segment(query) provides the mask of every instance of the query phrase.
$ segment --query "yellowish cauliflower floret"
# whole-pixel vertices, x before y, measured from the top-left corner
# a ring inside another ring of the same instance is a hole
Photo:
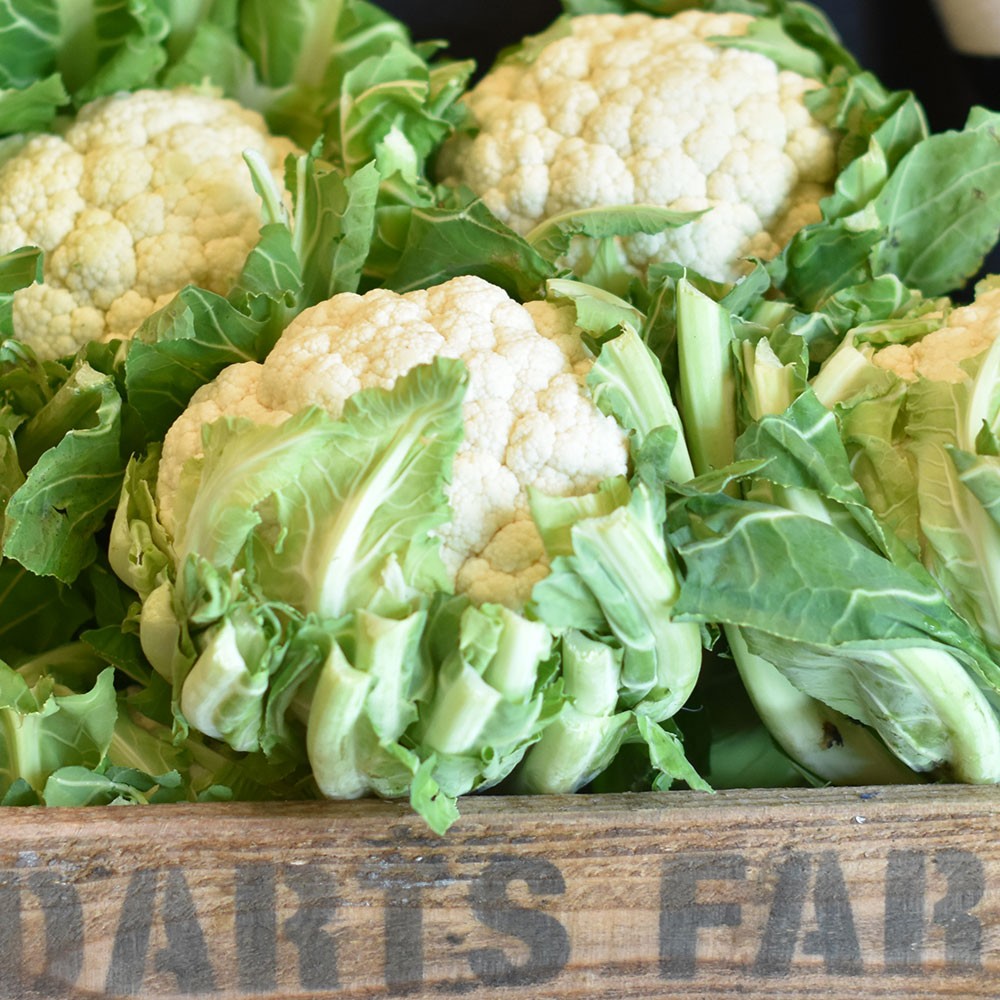
[[[819,200],[830,193],[835,175],[835,136],[806,109],[803,95],[819,83],[779,67],[760,53],[715,45],[708,38],[746,34],[751,16],[689,10],[668,18],[642,14],[577,16],[570,21],[570,33],[547,44],[533,61],[503,63],[485,76],[465,98],[478,133],[457,135],[442,151],[438,170],[446,182],[467,184],[506,223],[522,235],[557,214],[600,206],[655,204],[679,211],[709,210],[695,222],[662,234],[629,236],[621,241],[629,267],[641,275],[651,263],[674,259],[715,280],[734,280],[746,270],[745,256],[774,257],[800,227],[820,220]],[[580,271],[589,258],[587,241],[577,239],[566,264]]]
[[[465,437],[457,453],[447,494],[454,516],[441,533],[444,560],[458,590],[477,602],[494,601],[518,608],[526,602],[535,583],[549,572],[542,544],[528,511],[528,487],[564,497],[592,492],[604,478],[627,472],[627,437],[615,421],[599,412],[584,384],[592,363],[575,327],[573,308],[540,301],[521,306],[498,287],[466,275],[428,289],[401,294],[380,288],[361,295],[342,293],[303,312],[291,323],[265,361],[232,366],[200,390],[165,437],[157,484],[157,498],[164,525],[173,532],[174,499],[185,460],[200,453],[202,425],[227,414],[275,424],[308,405],[319,405],[339,417],[348,398],[363,388],[389,387],[415,365],[430,363],[435,356],[463,359],[470,381],[463,405]]]
[[[894,344],[877,351],[873,356],[874,364],[894,372],[907,381],[914,381],[919,377],[951,383],[961,382],[968,376],[959,363],[986,351],[1000,334],[1000,284],[993,284],[978,292],[972,303],[950,310],[940,328],[909,344]]]
[[[15,292],[13,303],[14,334],[44,359],[68,355],[90,341],[130,336],[148,315],[165,304],[181,288],[190,282],[224,295],[230,290],[262,226],[260,203],[242,154],[250,148],[260,153],[280,181],[284,159],[296,149],[289,139],[270,135],[261,116],[228,99],[185,89],[141,91],[99,99],[86,106],[60,134],[39,134],[27,139],[17,153],[0,165],[0,254],[25,245],[39,246],[45,253],[43,282]]]

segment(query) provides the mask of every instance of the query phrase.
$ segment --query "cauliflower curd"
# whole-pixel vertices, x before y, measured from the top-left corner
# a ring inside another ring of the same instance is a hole
[[[463,360],[470,378],[463,405],[465,437],[457,452],[447,493],[453,520],[441,530],[442,556],[457,590],[475,601],[521,606],[548,569],[542,543],[528,511],[528,488],[549,494],[568,497],[593,491],[603,479],[627,472],[627,437],[614,419],[599,412],[584,382],[593,362],[574,325],[574,308],[546,302],[517,303],[503,290],[479,278],[465,275],[428,289],[401,294],[380,288],[362,295],[343,293],[304,311],[290,324],[264,362],[232,365],[213,382],[199,389],[165,438],[156,486],[162,523],[172,533],[174,500],[185,461],[201,452],[202,426],[227,415],[275,425],[306,406],[319,405],[339,417],[348,398],[363,388],[392,386],[398,377],[438,356]]]
[[[99,99],[84,107],[62,133],[27,136],[19,150],[0,164],[0,253],[31,244],[44,250],[43,281],[15,292],[13,303],[14,334],[44,358],[66,356],[90,341],[129,337],[143,320],[190,282],[223,295],[230,290],[262,226],[260,203],[242,155],[246,149],[257,150],[280,179],[284,158],[296,149],[289,139],[270,135],[260,115],[227,99],[187,89],[138,91]]]
[[[642,274],[650,264],[673,259],[715,280],[735,280],[744,270],[743,257],[773,258],[801,226],[820,220],[818,201],[830,193],[836,172],[834,135],[807,110],[803,96],[820,83],[779,67],[760,53],[714,44],[712,37],[745,35],[752,16],[689,10],[668,18],[643,14],[578,16],[568,21],[568,34],[549,42],[530,61],[513,59],[493,68],[465,98],[477,131],[459,134],[444,147],[438,169],[445,182],[466,184],[506,223],[523,235],[553,215],[600,206],[653,204],[679,211],[708,210],[693,223],[655,235],[633,235],[620,240],[629,267]],[[586,241],[576,240],[569,265],[586,265]]]
[[[1000,334],[1000,284],[996,277],[985,281],[978,289],[974,300],[966,305],[957,307],[942,315],[941,326],[918,340],[907,344],[893,344],[874,352],[873,362],[880,367],[891,371],[910,383],[920,377],[942,382],[957,383],[969,378],[961,363],[986,351]]]

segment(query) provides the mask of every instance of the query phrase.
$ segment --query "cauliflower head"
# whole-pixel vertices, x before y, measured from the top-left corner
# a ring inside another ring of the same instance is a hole
[[[456,456],[447,492],[453,519],[440,531],[443,559],[457,591],[476,601],[521,607],[549,567],[529,510],[528,488],[563,497],[592,492],[603,479],[627,472],[628,450],[626,434],[612,417],[600,413],[585,384],[593,361],[580,338],[573,307],[542,301],[519,304],[501,289],[477,277],[462,276],[430,288],[402,294],[379,288],[361,295],[345,292],[304,311],[290,324],[264,362],[232,365],[199,391],[165,436],[156,487],[160,516],[167,531],[174,531],[174,500],[186,460],[200,454],[202,426],[228,414],[275,425],[306,406],[319,405],[339,417],[349,396],[369,387],[391,388],[398,377],[437,356],[462,359],[468,371],[468,386],[463,405],[464,438]]]
[[[655,262],[676,260],[715,280],[735,280],[746,268],[743,257],[773,258],[802,226],[820,220],[819,201],[830,193],[836,172],[835,135],[810,114],[803,97],[820,83],[781,68],[763,54],[715,44],[712,37],[745,35],[752,16],[688,10],[669,17],[635,14],[583,15],[570,19],[568,33],[546,44],[530,61],[506,61],[489,72],[465,97],[475,131],[458,134],[442,148],[438,170],[445,183],[465,183],[504,222],[523,235],[553,216],[599,206],[651,204],[685,212],[704,211],[695,222],[661,234],[628,236],[621,240],[627,267],[640,275]],[[567,264],[579,270],[587,260],[586,241],[576,237]]]
[[[190,282],[224,295],[230,290],[259,234],[262,207],[242,155],[246,149],[258,151],[280,180],[284,159],[296,149],[290,140],[270,134],[261,116],[233,101],[191,89],[138,91],[101,98],[87,105],[59,133],[26,136],[17,152],[0,164],[0,253],[31,244],[44,250],[43,281],[14,293],[13,303],[14,335],[45,359],[69,355],[88,342],[130,337],[143,320]]]
[[[941,313],[941,326],[912,343],[890,345],[875,352],[872,359],[876,365],[893,372],[909,383],[921,377],[936,381],[955,383],[964,381],[969,376],[960,363],[987,350],[1000,334],[1000,278],[987,278],[978,286],[972,302]]]

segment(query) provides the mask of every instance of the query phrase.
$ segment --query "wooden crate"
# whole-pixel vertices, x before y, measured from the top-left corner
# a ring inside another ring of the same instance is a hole
[[[926,787],[516,798],[480,797],[462,802],[462,817],[445,838],[433,835],[403,806],[383,803],[167,806],[5,810],[0,835],[0,997],[469,997],[596,998],[727,997],[995,997],[1000,995],[1000,788]]]

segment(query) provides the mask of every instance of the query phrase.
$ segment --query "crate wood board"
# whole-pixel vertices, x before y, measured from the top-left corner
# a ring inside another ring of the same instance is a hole
[[[504,997],[562,998],[629,997],[994,997],[1000,995],[1000,788],[890,788],[467,799],[459,822],[443,837],[434,836],[404,805],[379,802],[203,805],[5,810],[0,835],[0,995],[7,997]]]

